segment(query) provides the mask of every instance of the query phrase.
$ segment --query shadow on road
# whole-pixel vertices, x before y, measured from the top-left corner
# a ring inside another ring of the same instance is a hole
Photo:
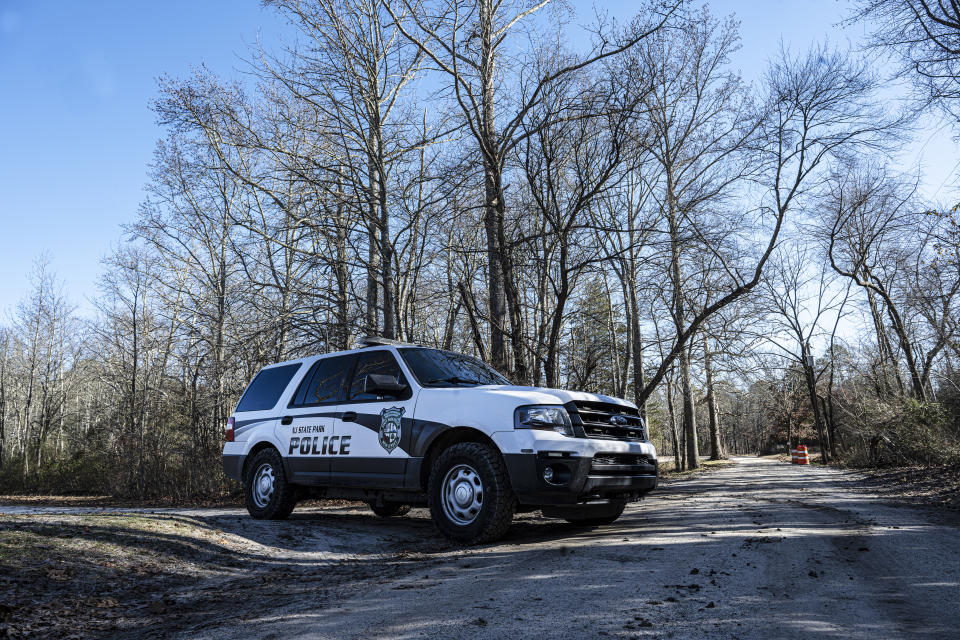
[[[455,547],[437,534],[425,509],[414,509],[409,517],[381,520],[365,508],[300,508],[286,521],[256,521],[239,510],[99,516],[3,516],[2,531],[29,531],[39,554],[70,539],[74,552],[66,581],[43,580],[48,565],[14,567],[7,556],[0,556],[1,583],[23,600],[113,598],[122,614],[107,621],[101,633],[152,638],[157,630],[215,638],[276,634],[285,637],[537,637],[532,631],[562,628],[566,637],[673,635],[677,637],[946,637],[953,633],[943,612],[960,610],[960,567],[956,564],[957,528],[936,523],[920,510],[891,506],[850,488],[850,478],[831,469],[799,468],[766,460],[740,459],[737,464],[697,478],[668,482],[646,501],[630,507],[613,526],[589,528],[521,513],[504,539],[497,543],[469,548]]]

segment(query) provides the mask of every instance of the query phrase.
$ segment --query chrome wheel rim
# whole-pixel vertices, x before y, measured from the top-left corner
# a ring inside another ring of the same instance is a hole
[[[464,464],[458,464],[450,469],[445,475],[442,485],[442,504],[444,513],[448,519],[460,526],[465,526],[474,522],[482,509],[484,496],[483,485],[478,473],[471,466]]]
[[[264,463],[255,472],[252,484],[252,494],[253,500],[257,507],[264,508],[268,506],[273,495],[275,482],[274,471],[272,465],[268,463]]]

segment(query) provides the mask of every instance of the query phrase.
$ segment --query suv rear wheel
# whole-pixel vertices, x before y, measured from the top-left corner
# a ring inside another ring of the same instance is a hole
[[[443,451],[432,465],[428,486],[428,501],[432,519],[439,530],[447,537],[457,542],[471,544],[496,540],[504,535],[511,523],[517,504],[504,463],[496,450],[485,444],[468,442],[455,444]]]
[[[288,483],[286,479],[280,454],[274,448],[265,448],[255,454],[246,467],[244,482],[245,503],[250,515],[256,519],[283,519],[290,515],[296,505],[297,487]]]

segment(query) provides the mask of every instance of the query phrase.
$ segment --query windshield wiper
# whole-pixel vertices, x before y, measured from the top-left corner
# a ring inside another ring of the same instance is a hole
[[[457,376],[452,376],[444,378],[437,378],[428,380],[426,384],[430,385],[438,383],[469,384],[478,385],[482,383],[478,380],[465,378]]]

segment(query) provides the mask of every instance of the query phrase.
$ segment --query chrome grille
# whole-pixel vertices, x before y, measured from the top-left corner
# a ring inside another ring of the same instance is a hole
[[[577,401],[572,403],[568,407],[574,426],[580,426],[587,438],[627,441],[641,441],[645,439],[644,425],[636,409],[610,403]]]

